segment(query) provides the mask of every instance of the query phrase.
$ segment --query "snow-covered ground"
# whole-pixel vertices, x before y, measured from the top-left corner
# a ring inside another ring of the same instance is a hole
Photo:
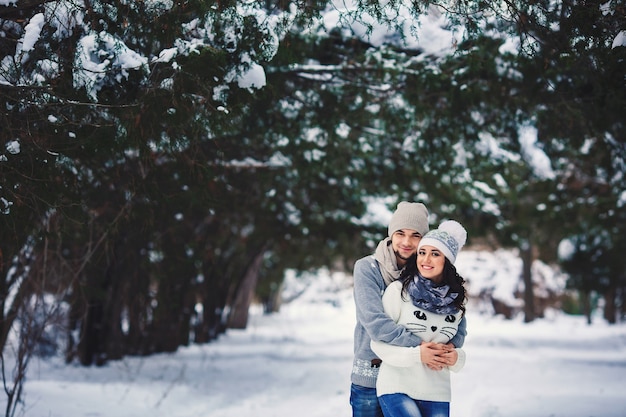
[[[350,275],[322,272],[297,279],[289,275],[286,296],[300,295],[282,307],[280,313],[265,315],[253,308],[247,330],[230,330],[213,343],[185,348],[174,354],[165,354],[144,358],[127,358],[98,369],[64,365],[61,360],[35,360],[31,362],[25,387],[23,415],[30,417],[280,417],[349,417],[351,413],[348,401],[349,395],[354,310]],[[479,308],[468,307],[467,364],[461,372],[453,375],[452,417],[626,417],[626,324],[609,326],[599,318],[589,327],[584,318],[555,313],[529,324],[524,324],[521,317],[509,320],[478,313]],[[506,280],[516,281],[515,268],[492,256],[468,256],[457,260],[458,268],[482,279],[483,285],[488,282],[511,286]],[[2,396],[0,406],[5,409],[6,398]],[[495,271],[506,271],[500,277]]]

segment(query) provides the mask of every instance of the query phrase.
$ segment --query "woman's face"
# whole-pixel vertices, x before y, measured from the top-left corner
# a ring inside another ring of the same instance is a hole
[[[417,250],[417,259],[416,261],[418,270],[421,276],[434,282],[439,283],[443,280],[443,273],[445,262],[445,255],[438,249],[432,246],[425,245]]]

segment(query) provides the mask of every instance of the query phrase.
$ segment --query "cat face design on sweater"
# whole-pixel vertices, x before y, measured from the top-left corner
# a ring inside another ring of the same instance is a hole
[[[405,324],[405,327],[414,334],[418,336],[424,341],[428,342],[445,343],[449,342],[456,334],[462,317],[462,311],[455,314],[438,314],[434,313],[414,307],[413,318]]]

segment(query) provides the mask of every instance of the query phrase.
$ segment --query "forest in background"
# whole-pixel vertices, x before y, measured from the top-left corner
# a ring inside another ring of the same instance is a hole
[[[3,371],[7,395],[16,399],[29,355],[61,349],[68,362],[97,366],[122,357],[175,351],[181,346],[212,341],[228,328],[245,328],[251,301],[260,299],[269,311],[275,308],[285,269],[304,271],[326,266],[351,270],[354,260],[371,251],[387,227],[366,221],[369,205],[382,201],[391,211],[400,200],[423,201],[429,208],[433,225],[443,218],[456,218],[467,226],[471,244],[517,249],[523,261],[525,321],[536,318],[531,270],[534,259],[559,266],[569,275],[568,286],[580,294],[580,309],[589,315],[592,296],[603,298],[605,319],[612,324],[625,316],[626,270],[626,127],[626,9],[621,1],[404,1],[336,3],[325,1],[82,1],[0,1],[0,93],[3,109],[0,131],[0,346],[19,351],[18,369]],[[436,21],[451,46],[438,54],[427,47],[434,39],[414,40],[422,25]],[[529,152],[528,139],[547,158],[549,170],[543,170]],[[44,337],[55,326],[64,342],[59,346]],[[262,84],[245,85],[251,74],[261,74]],[[382,26],[385,37],[372,38]],[[14,333],[17,347],[8,343]]]

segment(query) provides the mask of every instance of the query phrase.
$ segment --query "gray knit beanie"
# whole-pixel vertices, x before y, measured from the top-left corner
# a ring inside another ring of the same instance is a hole
[[[467,237],[467,232],[461,224],[453,220],[448,220],[441,223],[437,229],[430,231],[425,235],[423,236],[418,245],[418,250],[423,246],[432,246],[438,249],[454,264],[458,253],[465,244]]]
[[[428,211],[425,205],[421,203],[416,203],[403,201],[399,203],[396,210],[393,214],[388,227],[388,236],[390,237],[397,231],[403,229],[408,229],[415,230],[423,236],[429,231],[428,216]]]

